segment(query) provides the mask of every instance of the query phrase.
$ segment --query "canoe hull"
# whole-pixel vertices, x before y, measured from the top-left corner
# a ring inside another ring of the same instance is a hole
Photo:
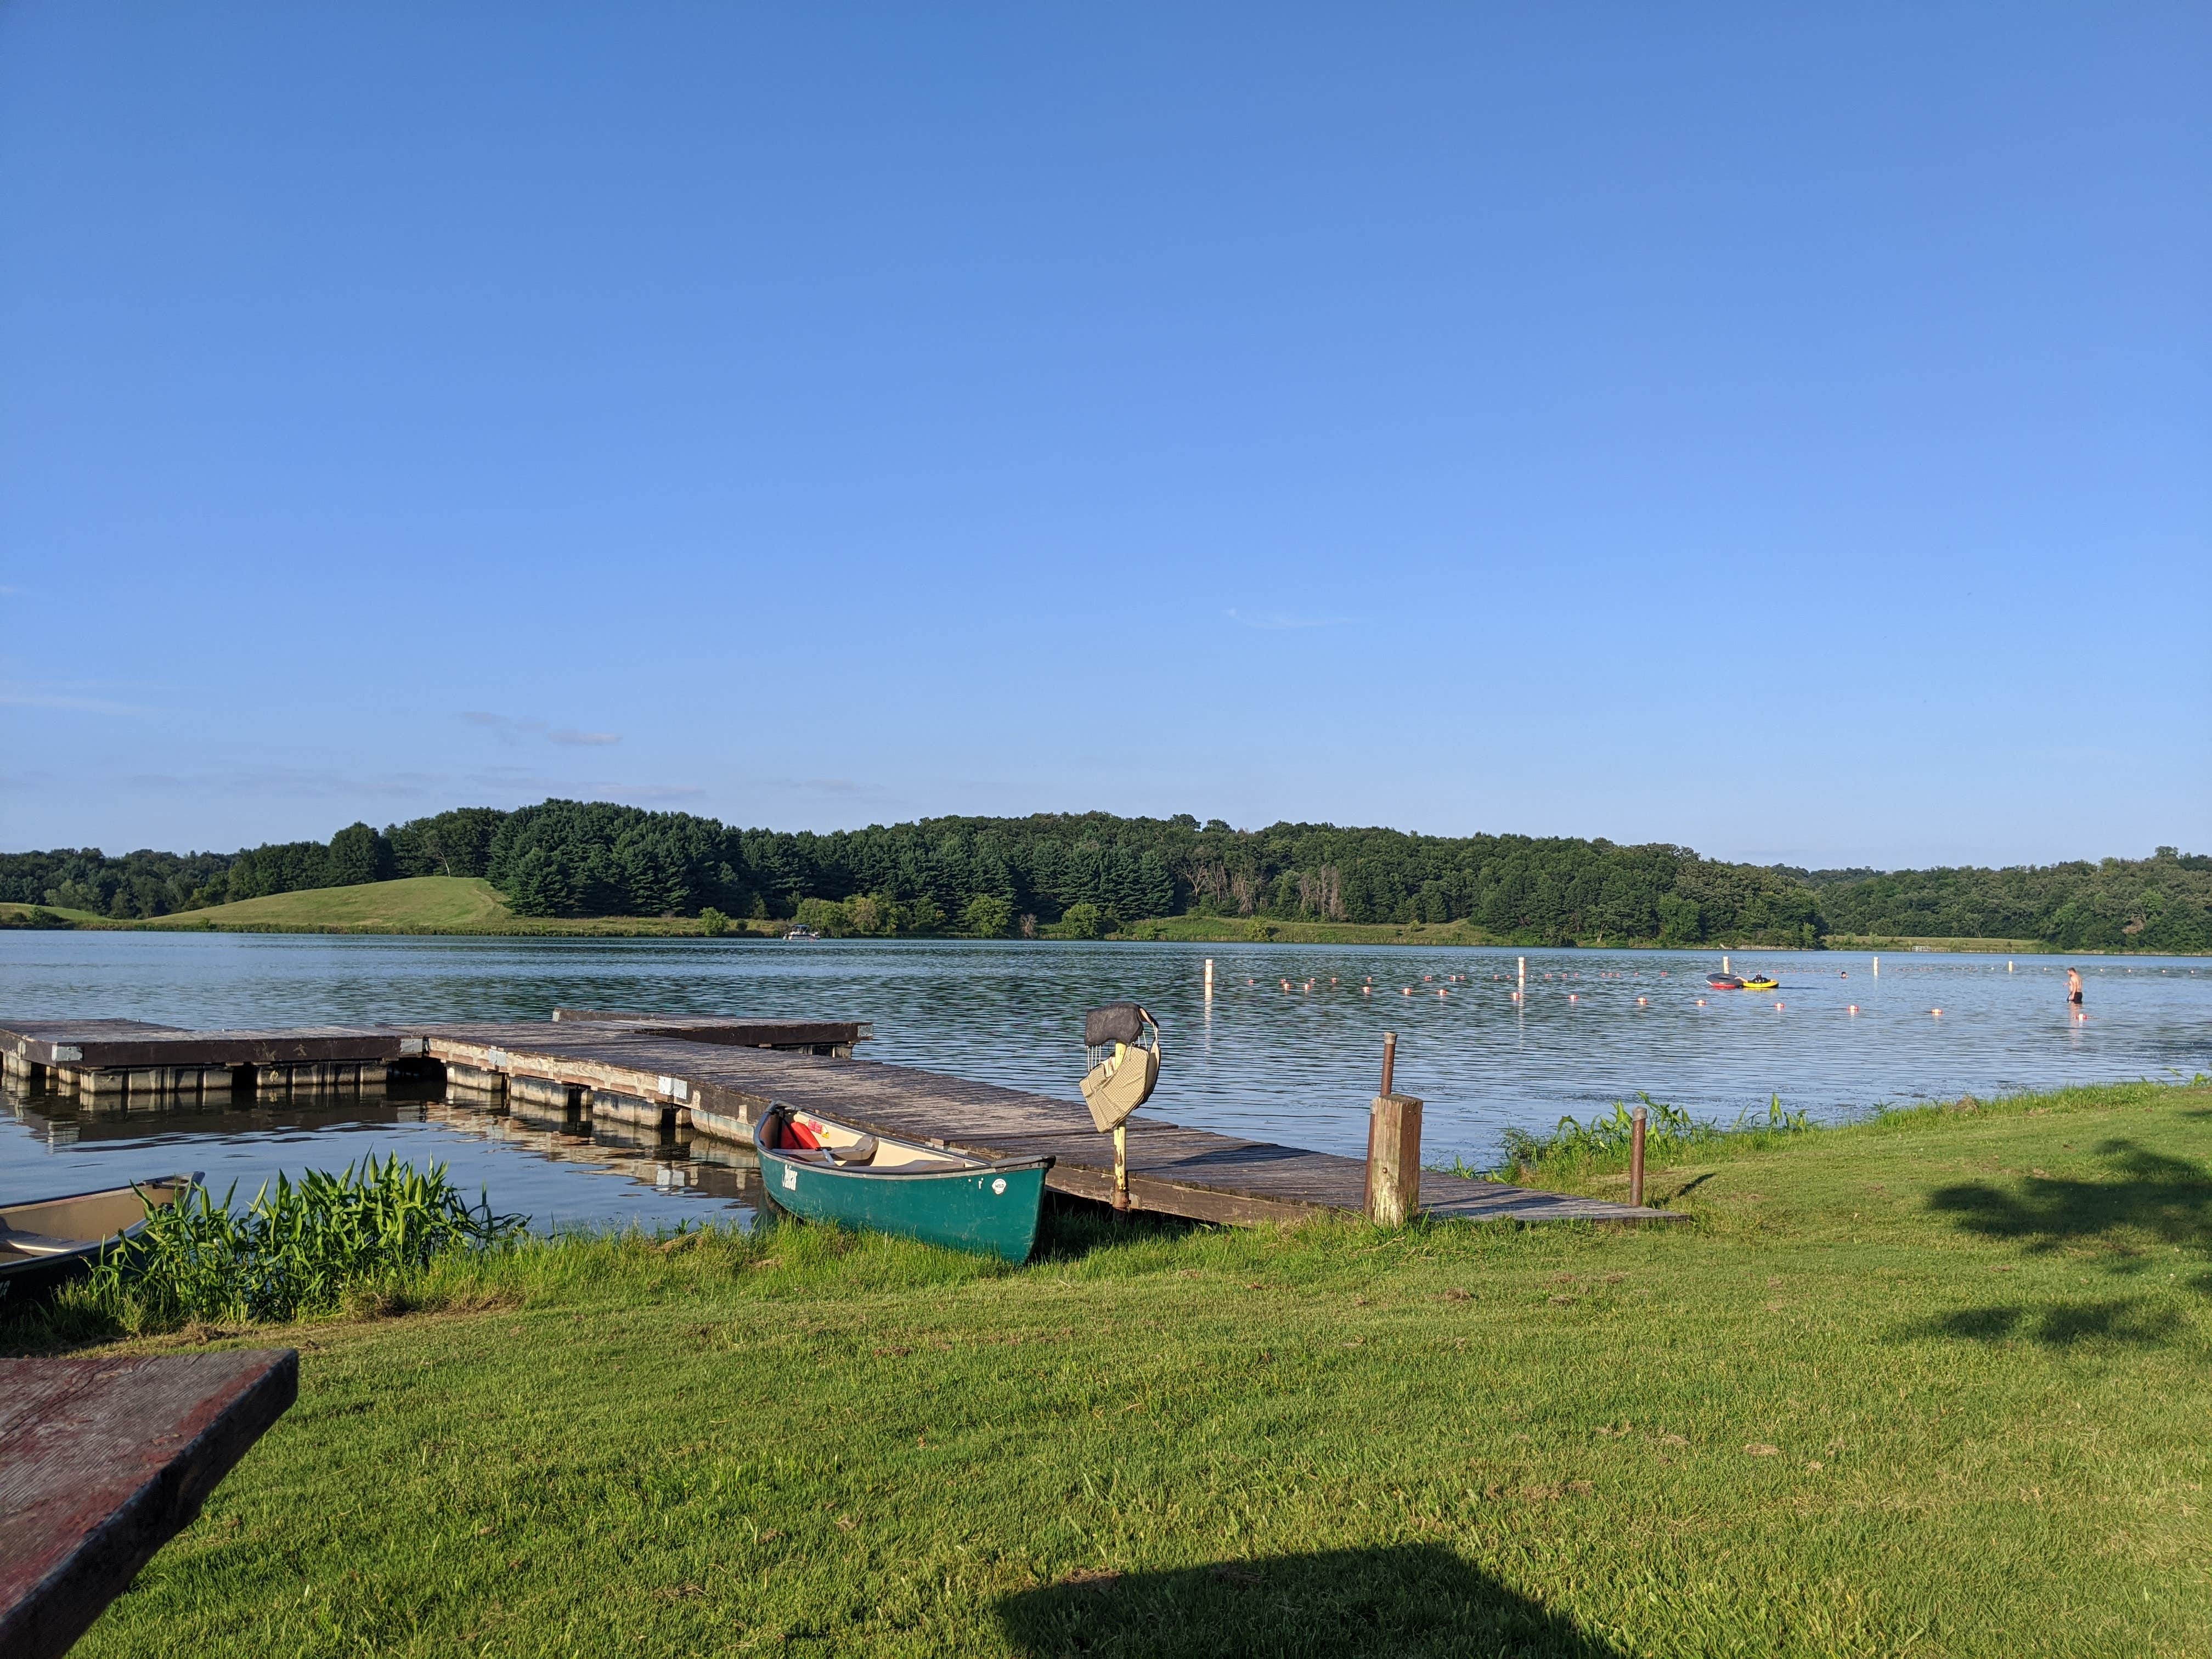
[[[1049,1159],[957,1170],[908,1173],[833,1168],[782,1157],[773,1149],[759,1149],[764,1188],[775,1207],[801,1218],[902,1236],[963,1251],[994,1255],[1015,1264],[1026,1261],[1034,1246]]]
[[[149,1220],[148,1205],[158,1208],[182,1201],[203,1178],[198,1175],[163,1176],[123,1187],[0,1206],[0,1294],[23,1296],[43,1292],[69,1280],[84,1276],[109,1243],[141,1234]]]

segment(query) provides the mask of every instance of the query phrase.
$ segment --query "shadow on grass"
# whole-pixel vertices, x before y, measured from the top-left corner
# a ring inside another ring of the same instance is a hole
[[[1001,1601],[994,1609],[1011,1643],[1030,1656],[1297,1656],[1307,1659],[1375,1655],[1524,1656],[1528,1659],[1618,1659],[1620,1650],[1470,1565],[1441,1546],[1415,1544],[1269,1558],[1170,1571],[1098,1577],[1027,1591]]]
[[[1206,1228],[1207,1224],[1146,1212],[1137,1212],[1117,1218],[1109,1205],[1047,1190],[1031,1262],[1073,1261],[1101,1250],[1155,1239],[1178,1239]]]
[[[1930,1208],[1955,1217],[1959,1227],[1989,1237],[2023,1241],[2030,1253],[2045,1253],[2101,1237],[2128,1234],[2203,1252],[2212,1247],[2212,1174],[2197,1164],[2148,1150],[2132,1141],[2116,1139],[2101,1143],[2094,1151],[2112,1172],[2106,1178],[2082,1180],[2036,1176],[2016,1182],[2011,1191],[1982,1182],[1948,1186],[1930,1194]],[[2122,1261],[2113,1271],[2140,1270]]]
[[[1996,1306],[1959,1310],[1933,1318],[1908,1328],[1907,1337],[1943,1337],[1990,1342],[2019,1338],[2056,1348],[2069,1348],[2083,1343],[2146,1348],[2167,1346],[2182,1332],[2184,1322],[2178,1309],[2153,1305],[2136,1297],[2059,1304],[2039,1310],[2020,1306]]]
[[[126,1334],[120,1323],[109,1316],[75,1304],[58,1304],[51,1294],[27,1295],[11,1293],[0,1296],[0,1358],[46,1357],[118,1340]]]

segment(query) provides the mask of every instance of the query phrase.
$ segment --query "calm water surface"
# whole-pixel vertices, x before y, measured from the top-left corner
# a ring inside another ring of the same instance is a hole
[[[1078,1100],[1082,1011],[1107,999],[1142,1000],[1164,1026],[1167,1062],[1150,1111],[1193,1127],[1360,1156],[1384,1030],[1400,1033],[1399,1088],[1426,1100],[1425,1155],[1491,1161],[1507,1126],[1548,1127],[1565,1113],[1585,1117],[1638,1091],[1725,1120],[1780,1097],[1830,1120],[1887,1103],[2212,1071],[2212,965],[2201,959],[2085,960],[2085,1017],[2069,1013],[2062,959],[1911,954],[1885,957],[1877,976],[1866,954],[1762,952],[1737,957],[1781,978],[1774,994],[1711,993],[1703,983],[1719,953],[1153,944],[481,939],[13,932],[0,935],[0,1025],[12,1018],[124,1017],[196,1028],[535,1018],[565,1006],[872,1020],[877,1036],[860,1054]],[[664,1224],[749,1212],[750,1158],[710,1140],[550,1135],[437,1098],[386,1097],[342,1107],[96,1116],[19,1092],[0,1120],[0,1202],[187,1168],[248,1193],[276,1170],[335,1166],[368,1152],[448,1162],[457,1179],[540,1224]],[[1525,1006],[1510,1000],[1516,957],[1526,953],[1531,981]],[[1203,996],[1202,963],[1216,961],[1216,995]]]

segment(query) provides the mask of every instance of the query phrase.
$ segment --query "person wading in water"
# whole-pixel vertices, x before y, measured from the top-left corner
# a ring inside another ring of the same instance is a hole
[[[2079,970],[2070,967],[2067,971],[2067,978],[2069,1004],[2078,1006],[2083,1003],[2083,984]]]

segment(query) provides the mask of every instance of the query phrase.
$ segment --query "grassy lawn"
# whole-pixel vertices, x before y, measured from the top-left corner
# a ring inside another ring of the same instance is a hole
[[[271,1331],[161,1338],[302,1347],[302,1398],[87,1638],[80,1654],[834,1654],[2200,1655],[2211,1650],[2212,1089],[2130,1085],[1899,1117],[1660,1168],[1650,1189],[1690,1221],[1640,1231],[1419,1226],[1392,1237],[1348,1222],[1294,1231],[1122,1229],[1076,1210],[1054,1216],[1044,1258],[1013,1271],[899,1243],[793,1227],[674,1241],[574,1241],[442,1267],[405,1312]],[[1601,1167],[1561,1182],[1610,1192],[1620,1177]]]

